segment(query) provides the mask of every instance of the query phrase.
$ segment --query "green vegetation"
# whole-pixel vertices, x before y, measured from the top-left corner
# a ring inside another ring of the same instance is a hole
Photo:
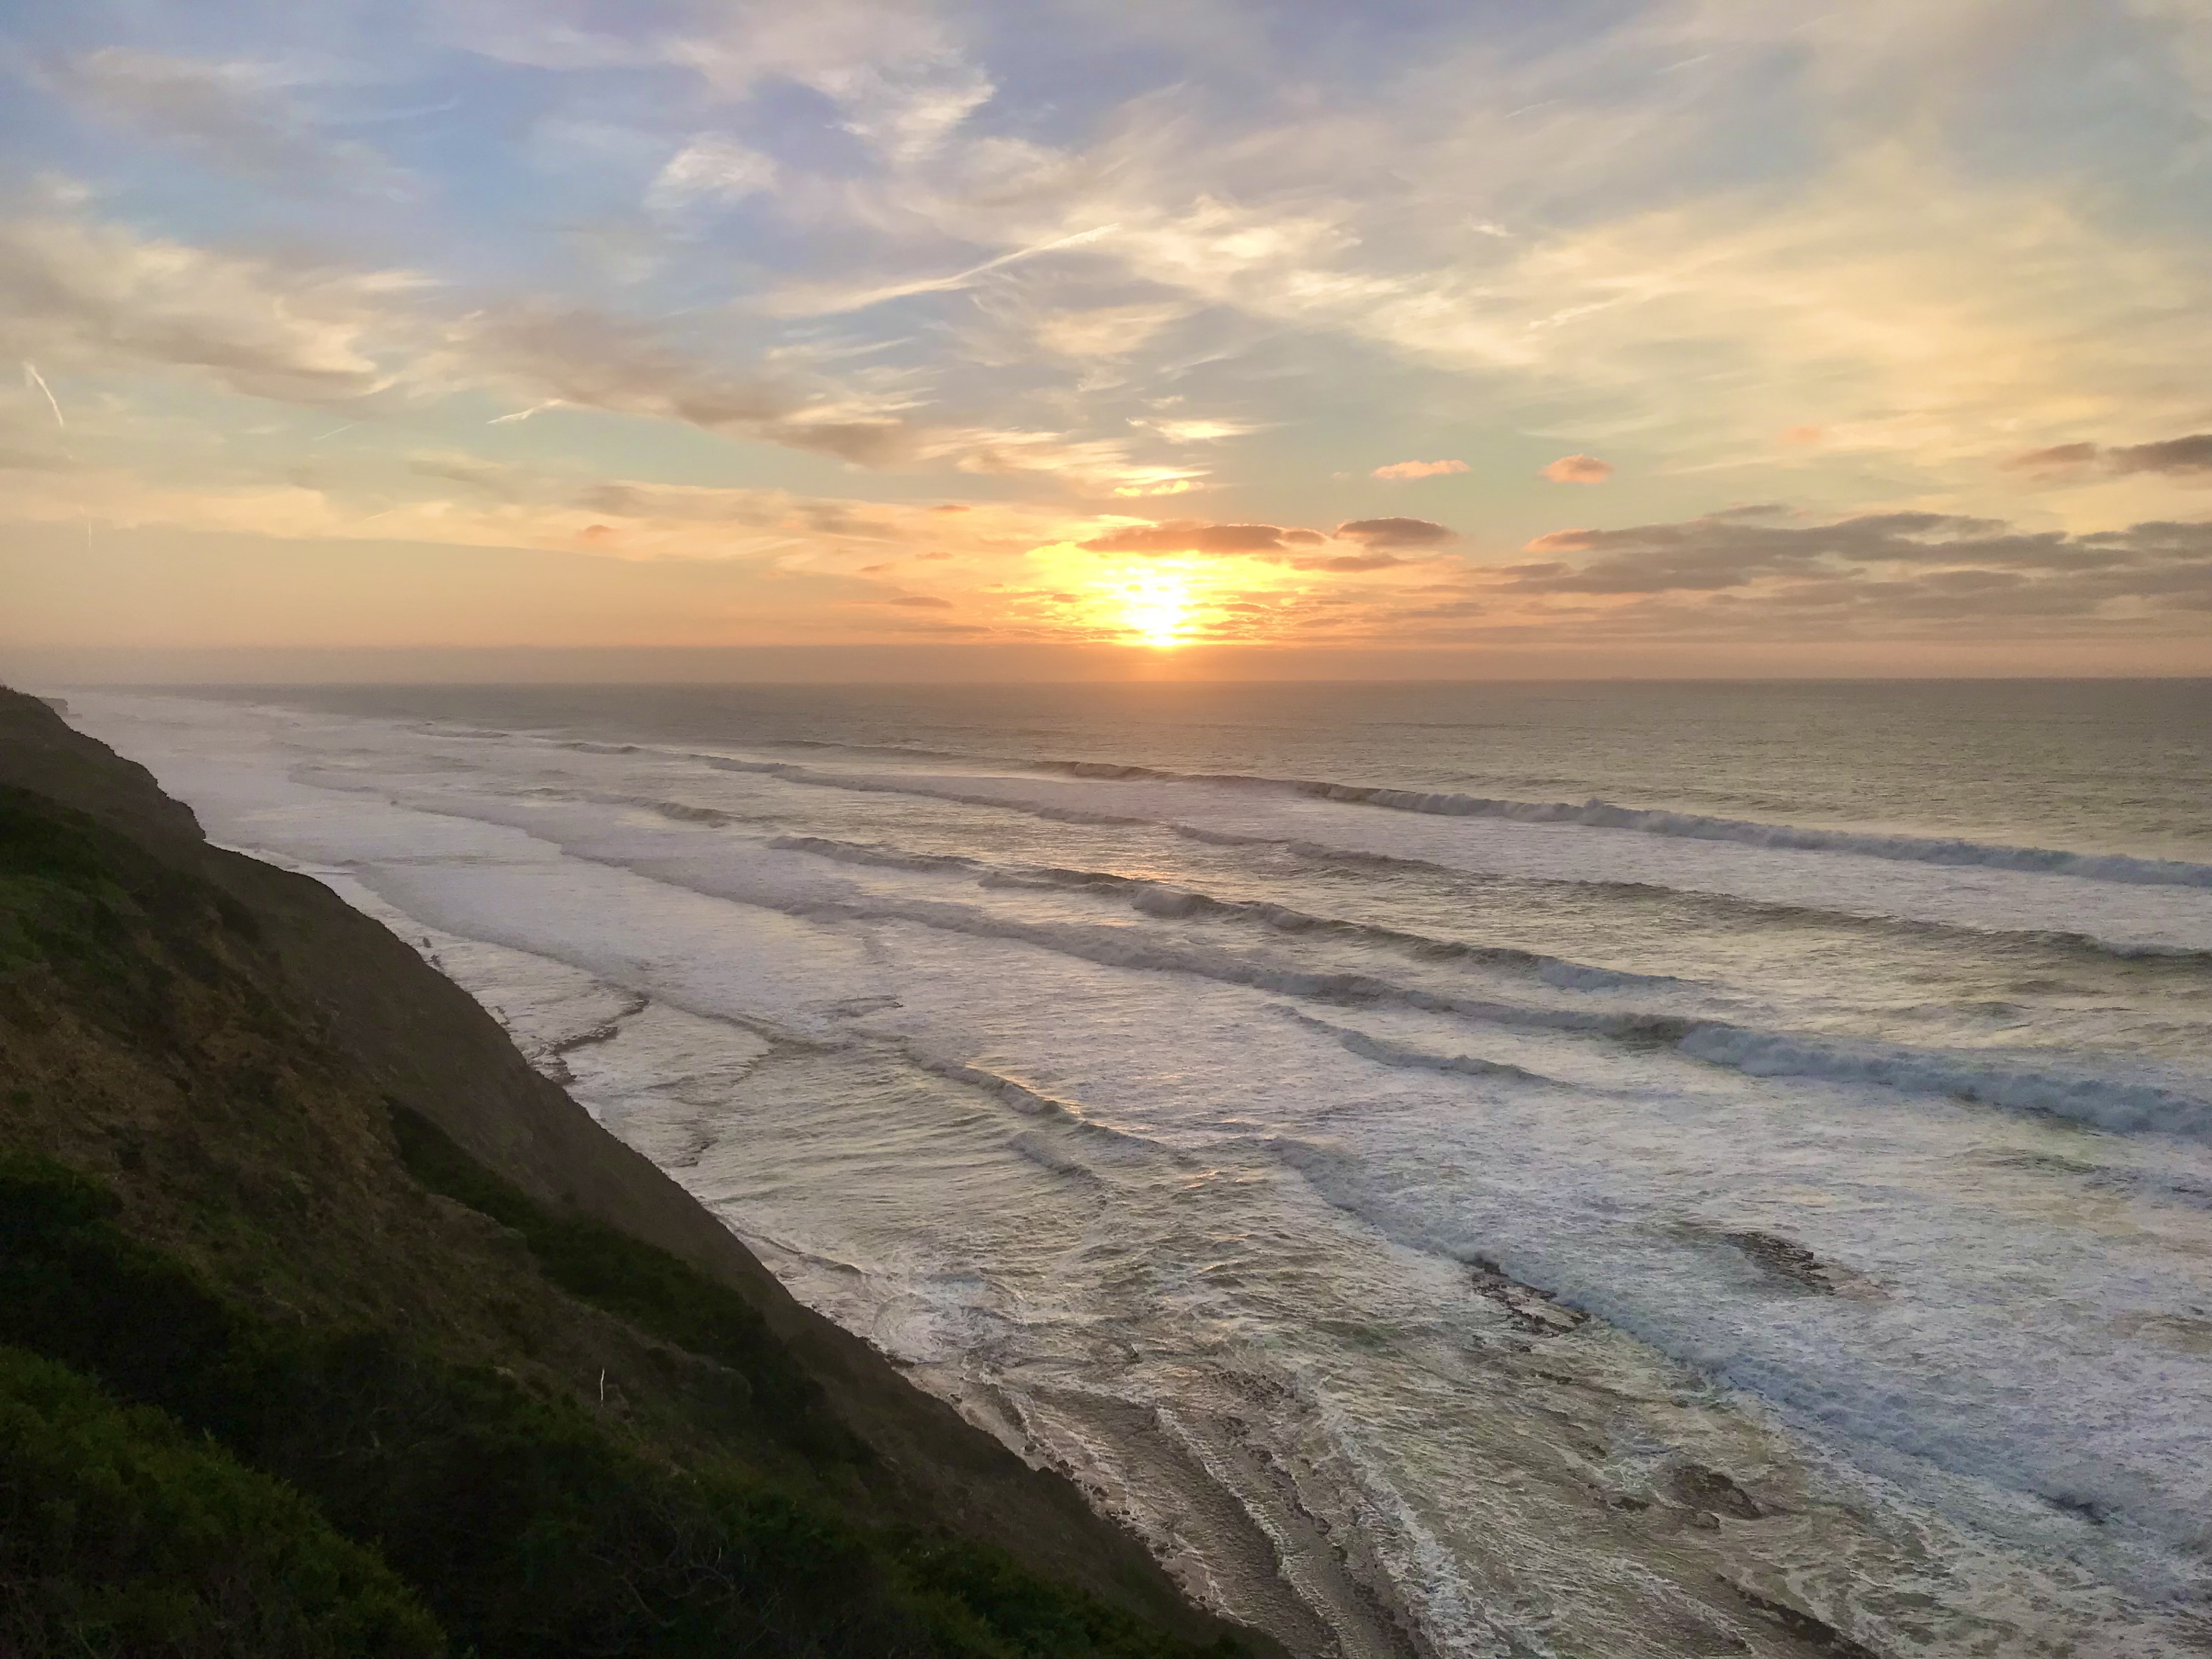
[[[724,1468],[675,1471],[626,1448],[568,1401],[540,1398],[496,1374],[441,1364],[377,1332],[304,1332],[230,1306],[182,1266],[119,1231],[112,1197],[82,1176],[41,1160],[0,1162],[0,1340],[53,1357],[212,1439],[243,1462],[313,1498],[339,1532],[375,1547],[465,1649],[501,1655],[728,1653],[1142,1656],[1186,1651],[1100,1601],[1037,1579],[994,1553],[953,1540],[855,1528],[827,1507]],[[151,1557],[138,1586],[97,1554],[72,1567],[112,1599],[131,1593],[187,1607],[229,1592],[209,1576],[225,1564],[224,1525],[246,1528],[259,1512],[226,1495],[251,1476],[225,1456],[176,1462],[171,1508],[204,1516],[204,1551]],[[366,1617],[386,1609],[392,1652],[420,1650],[425,1624],[363,1551],[349,1553]],[[56,1442],[30,1484],[67,1485],[70,1459],[94,1485],[97,1440]],[[264,1480],[250,1489],[316,1540],[316,1511],[291,1490]],[[149,1443],[180,1444],[169,1418],[143,1411],[125,1417]],[[0,1443],[9,1486],[25,1480],[13,1439]],[[306,1544],[264,1546],[320,1563]],[[313,1652],[270,1642],[252,1652]]]
[[[93,964],[112,962],[130,935],[123,913],[132,908],[117,882],[119,848],[107,846],[88,818],[59,810],[28,791],[0,787],[0,970],[31,962]]]
[[[374,1543],[463,1644],[495,1654],[709,1654],[758,1644],[770,1651],[878,1653],[931,1650],[903,1618],[861,1541],[829,1516],[738,1478],[681,1476],[621,1446],[566,1401],[542,1400],[495,1374],[440,1364],[377,1332],[305,1333],[230,1307],[179,1264],[127,1237],[112,1224],[112,1200],[85,1178],[53,1165],[15,1160],[0,1167],[0,1339],[59,1358],[218,1442],[247,1464],[287,1480],[318,1502],[341,1532]]]
[[[801,1371],[744,1297],[667,1253],[583,1217],[552,1213],[472,1160],[429,1121],[396,1103],[391,1115],[402,1161],[422,1185],[477,1210],[520,1234],[545,1277],[577,1298],[616,1315],[666,1342],[730,1369],[785,1443],[819,1460],[864,1460],[866,1449],[837,1426],[823,1409],[819,1389]]]
[[[121,1407],[76,1372],[15,1349],[0,1347],[0,1653],[103,1656],[163,1655],[193,1659],[249,1652],[291,1659],[414,1659],[442,1652],[445,1639],[433,1620],[375,1554],[338,1536],[316,1509],[286,1486],[243,1468],[217,1447],[188,1437],[161,1412]]]
[[[203,878],[34,793],[0,787],[0,1653],[15,1656],[939,1656],[963,1659],[1195,1659],[1203,1650],[902,1507],[899,1487],[744,1296],[676,1257],[586,1218],[536,1202],[351,1070],[268,963],[254,914]],[[594,1399],[588,1370],[612,1358],[635,1401]]]

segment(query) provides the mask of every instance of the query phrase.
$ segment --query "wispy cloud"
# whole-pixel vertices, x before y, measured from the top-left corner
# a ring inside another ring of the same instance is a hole
[[[16,354],[94,364],[184,368],[206,373],[237,392],[291,401],[326,404],[365,397],[391,384],[393,376],[375,355],[377,337],[428,284],[404,271],[368,274],[246,255],[228,255],[78,218],[41,216],[0,221],[0,335]]]
[[[2212,16],[2172,0],[2077,7],[1877,0],[1832,14],[1685,0],[1636,0],[1595,13],[1402,7],[1352,37],[1243,0],[1148,9],[896,0],[453,1],[426,11],[193,8],[176,15],[27,13],[14,64],[25,154],[0,200],[0,349],[57,378],[82,478],[40,472],[58,440],[26,387],[0,454],[49,506],[106,479],[114,514],[357,540],[380,535],[827,570],[838,613],[936,626],[1080,629],[1098,562],[1190,561],[1217,626],[1239,636],[1446,638],[1455,629],[1943,628],[1974,610],[2016,630],[2169,629],[2188,608],[2187,558],[2153,550],[2145,526],[2199,517],[2212,467],[2212,394],[2188,366],[2212,354],[2212,228],[2175,206],[2212,189]],[[969,564],[1062,547],[1071,583],[991,599]],[[1465,536],[1395,508],[1449,499]],[[1555,529],[1565,495],[1593,529]]]
[[[726,204],[772,190],[777,177],[774,160],[757,150],[722,136],[708,134],[695,137],[662,167],[646,193],[646,207],[658,215],[671,216],[701,208]]]
[[[267,182],[301,186],[341,185],[357,188],[398,189],[404,180],[398,168],[360,142],[328,136],[276,66],[247,60],[210,61],[108,46],[67,58],[46,71],[48,81],[71,99],[108,120],[154,139],[179,144],[228,168]]]

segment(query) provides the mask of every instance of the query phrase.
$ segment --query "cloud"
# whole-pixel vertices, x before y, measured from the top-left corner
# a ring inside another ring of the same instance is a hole
[[[863,601],[913,609],[956,609],[952,601],[939,597],[923,595],[902,595],[878,600]]]
[[[1455,533],[1443,525],[1413,518],[1392,517],[1346,522],[1337,526],[1334,535],[1340,539],[1360,542],[1373,549],[1392,549],[1431,547],[1449,540]]]
[[[1789,529],[1759,540],[1749,527],[1702,520],[1609,532],[1566,532],[1538,540],[1563,553],[1595,544],[1611,550],[1583,562],[1557,558],[1478,569],[1428,588],[1398,590],[1365,613],[1363,625],[1377,637],[1435,643],[1492,638],[1770,642],[1820,639],[1992,641],[2199,638],[2212,603],[2212,523],[2146,522],[2109,533],[2024,532],[1984,520],[1893,514]]]
[[[402,271],[364,275],[246,256],[227,255],[73,218],[36,216],[0,222],[0,337],[13,355],[97,365],[141,363],[204,371],[234,391],[295,403],[328,404],[361,398],[390,386],[397,376],[378,356],[378,340],[427,284]]]
[[[2075,442],[2030,451],[2014,456],[2000,464],[2006,470],[2027,472],[2040,477],[2062,477],[2100,463],[2105,470],[2116,475],[2154,474],[2178,477],[2212,474],[2212,434],[2202,434],[2134,445],[2102,447],[2092,442]]]
[[[650,212],[668,216],[697,208],[725,205],[774,188],[778,172],[772,158],[726,137],[708,133],[696,137],[665,163],[647,189],[644,204]]]
[[[694,523],[734,523],[765,526],[782,524],[795,499],[780,491],[616,482],[597,483],[575,493],[574,504],[599,515],[639,520],[660,520]]]
[[[439,286],[411,271],[360,273],[204,249],[70,217],[43,216],[0,221],[0,343],[12,356],[94,367],[151,366],[199,371],[234,392],[298,404],[336,407],[386,394],[413,401],[483,390],[534,406],[551,404],[668,420],[877,466],[902,463],[922,453],[917,432],[897,410],[789,371],[726,368],[650,327],[587,307],[521,298],[458,314]],[[1116,476],[1161,481],[1188,471],[1124,466]]]
[[[1078,359],[1115,359],[1139,351],[1160,331],[1191,315],[1194,308],[1188,302],[1170,301],[1106,306],[1048,311],[1026,319],[1029,336],[1037,348],[1052,354]]]
[[[411,458],[398,482],[418,486],[396,500],[392,477],[380,475],[373,489],[320,488],[296,477],[281,487],[226,480],[167,484],[117,467],[95,467],[49,477],[16,472],[0,495],[0,522],[64,522],[292,538],[586,552],[630,561],[708,561],[844,578],[869,566],[908,568],[957,585],[974,571],[1027,558],[1040,546],[1061,545],[1101,527],[1098,520],[1012,502],[982,503],[959,515],[939,514],[926,505],[801,495],[781,489],[678,485],[617,478],[581,484],[567,465],[544,471],[464,453],[430,451]],[[9,428],[0,422],[0,465]]]
[[[2212,472],[2212,434],[2197,434],[2180,438],[2110,449],[2106,453],[2106,463],[2118,473],[2154,472],[2175,477]]]
[[[811,399],[800,387],[783,377],[759,372],[718,369],[654,331],[590,308],[522,304],[473,313],[451,325],[441,367],[463,383],[506,385],[522,398],[678,422],[707,429],[753,437],[867,465],[886,465],[912,458],[915,434],[896,413],[876,414]]]
[[[2108,532],[2022,532],[1998,520],[1923,511],[1856,515],[1820,525],[1763,525],[1719,517],[1609,530],[1566,530],[1534,538],[1525,550],[1540,555],[1595,555],[1578,562],[1558,557],[1483,570],[1475,576],[1491,596],[1545,603],[1570,599],[1595,603],[1616,623],[1634,613],[1685,623],[1687,604],[1703,623],[1758,617],[1784,637],[1820,618],[1855,627],[2026,617],[2155,628],[2160,617],[2212,606],[2212,523],[2148,522]]]
[[[2009,458],[2001,465],[2007,469],[2040,474],[2063,472],[2086,465],[2096,459],[2100,452],[2097,445],[2087,442],[2077,442],[2032,450]]]
[[[1296,562],[1300,568],[1322,570],[1337,573],[1358,573],[1400,567],[1413,562],[1389,552],[1371,551],[1366,553]]]
[[[1168,442],[1177,444],[1217,441],[1225,438],[1245,435],[1265,428],[1257,424],[1223,418],[1196,418],[1131,417],[1130,425],[1151,430]]]
[[[1309,529],[1261,524],[1231,524],[1193,520],[1115,526],[1079,544],[1086,551],[1153,555],[1188,554],[1221,558],[1247,558],[1291,570],[1336,574],[1368,574],[1419,562],[1392,550],[1426,548],[1451,532],[1419,520],[1395,519],[1363,521],[1341,526],[1333,538]],[[1333,538],[1339,544],[1350,542],[1359,550],[1326,552]]]
[[[1776,433],[1937,471],[1978,465],[1974,438],[1997,422],[2117,409],[2202,409],[2201,396],[2172,363],[2212,343],[2198,240],[2087,207],[2106,196],[2072,186],[2082,161],[2051,150],[2001,177],[1969,163],[1949,138],[1957,100],[2021,96],[1994,65],[2015,63],[2021,40],[2064,33],[2049,8],[2002,44],[1922,55],[1915,41],[1942,30],[1885,3],[1857,40],[1817,20],[1786,40],[1737,6],[1657,0],[1600,29],[1508,61],[1480,28],[1424,37],[1436,60],[1399,63],[1387,101],[1369,81],[1340,85],[1319,66],[1297,120],[1237,121],[1192,91],[1164,90],[1127,104],[1090,144],[1060,148],[985,135],[950,146],[930,167],[845,193],[851,222],[910,238],[917,224],[974,247],[1013,248],[1092,222],[1120,227],[1091,253],[1117,266],[1126,288],[1237,313],[1290,340],[1332,335],[1380,344],[1425,370],[1467,374],[1491,404],[1603,422],[1602,431],[1664,428],[1677,459],[1771,454]],[[1723,166],[1782,108],[1796,112],[1803,139],[1766,174]],[[2148,103],[2129,123],[2195,127],[2170,82],[2136,67]],[[1993,14],[1978,4],[1948,9],[1965,37]]]
[[[836,272],[848,304],[899,293],[942,303],[872,320],[944,358],[942,317],[968,314],[954,288],[1022,295],[1038,351],[1135,378],[1172,367],[1130,362],[1157,328],[1210,307],[1208,338],[1266,332],[1286,371],[1308,373],[1350,337],[1465,380],[1464,395],[1499,409],[1540,398],[1596,438],[1667,419],[1677,459],[1728,446],[1769,459],[1785,422],[1820,420],[1836,457],[1878,450],[1918,465],[1976,443],[1990,412],[2070,408],[2069,424],[2118,401],[2169,431],[2190,429],[2171,404],[2198,396],[2172,368],[2206,340],[2204,286],[2189,228],[2136,232],[2044,161],[1995,174],[1957,161],[1936,112],[2007,91],[1996,70],[1955,44],[1990,27],[1979,0],[1940,27],[1884,0],[1860,38],[1817,18],[1786,38],[1736,6],[1662,0],[1505,54],[1479,24],[1394,35],[1371,75],[1315,58],[1274,83],[1304,87],[1297,118],[1213,91],[1211,29],[1232,29],[1223,7],[1184,28],[1071,13],[1073,52],[1127,29],[1154,40],[1155,88],[1132,99],[1124,76],[1057,78],[1001,32],[932,4],[667,0],[627,9],[586,0],[455,0],[434,27],[486,52],[547,67],[543,102],[631,127],[647,142],[621,192],[702,207],[775,178],[782,228],[745,251],[759,265],[667,271],[670,289],[787,283]],[[978,428],[1075,426],[1004,381],[960,404]],[[1779,106],[1802,112],[1802,140],[1776,149],[1771,171],[1723,165]],[[834,105],[793,121],[750,97],[808,99],[802,86]],[[2173,121],[2175,88],[2153,76],[2141,96]],[[2024,40],[2063,34],[2048,7],[2017,27]],[[1265,55],[1312,50],[1311,31],[1265,45]],[[784,157],[775,175],[725,125]],[[1188,479],[1124,480],[1105,489],[1180,489]]]
[[[874,146],[892,165],[908,166],[933,155],[970,114],[990,100],[996,88],[988,76],[946,55],[891,70],[873,64],[841,65],[811,76],[813,85],[846,106],[845,130]]]
[[[1200,487],[1206,474],[1202,468],[1139,462],[1132,458],[1126,445],[1112,440],[1077,440],[1060,433],[1012,429],[949,428],[933,433],[915,452],[919,459],[947,460],[958,470],[980,475],[1008,477],[1047,476],[1082,494],[1128,497],[1181,494]]]
[[[1592,484],[1601,483],[1610,477],[1613,470],[1611,464],[1593,456],[1577,453],[1557,459],[1540,469],[1541,476],[1553,482]]]
[[[76,463],[65,446],[66,430],[50,389],[41,386],[33,365],[24,364],[24,392],[19,399],[0,398],[0,470],[16,471],[57,471],[72,469]]]
[[[1126,526],[1114,530],[1081,544],[1090,551],[1157,554],[1183,552],[1215,555],[1266,554],[1280,551],[1286,546],[1285,529],[1264,524],[1221,524],[1182,521],[1166,524]]]
[[[27,446],[20,447],[0,440],[0,471],[57,471],[69,470],[73,465],[67,457],[52,449]]]
[[[757,301],[757,307],[768,315],[781,318],[821,317],[862,312],[894,300],[966,289],[980,277],[1041,256],[1090,245],[1110,235],[1120,228],[1111,223],[1085,227],[1030,246],[1021,246],[953,272],[896,277],[860,283],[841,280],[825,283],[789,283]]]
[[[2007,441],[2202,433],[2212,405],[2185,368],[2212,339],[2199,226],[2118,200],[2131,186],[2073,105],[2047,134],[1956,119],[2020,94],[1990,65],[2052,40],[2066,8],[2034,8],[1990,57],[1919,46],[1998,33],[1990,0],[1947,9],[1876,0],[1863,29],[1705,0],[1648,0],[1589,30],[1540,31],[1507,50],[1480,19],[1436,13],[1356,64],[1216,0],[1134,21],[1085,1],[1042,34],[921,0],[453,1],[369,23],[392,40],[355,86],[417,84],[459,113],[392,137],[451,180],[433,212],[370,215],[182,185],[174,155],[133,157],[62,134],[31,166],[113,167],[88,195],[179,240],[125,233],[28,285],[0,252],[0,330],[57,372],[70,416],[140,388],[84,374],[162,364],[216,386],[367,415],[411,416],[465,393],[456,422],[555,404],[584,412],[501,429],[495,453],[656,440],[589,411],[668,422],[932,477],[873,482],[869,493],[1057,498],[1068,546],[1124,515],[1279,520],[1301,467],[1360,440],[1400,450],[1472,409],[1499,428],[1571,433],[1625,454],[1624,489],[1727,463],[1789,473],[1790,491],[1840,513],[1857,489],[1979,512],[2009,483],[1989,464]],[[1667,546],[1568,544],[1527,555],[1517,604],[1653,602],[1618,583],[1680,574],[1674,593],[1814,606],[1827,584],[1923,583],[1930,606],[1974,590],[2057,605],[2053,565],[1943,566],[1944,549],[1978,532],[1886,532],[1896,556],[1862,565],[1873,530],[1758,549],[1716,542],[1709,526]],[[319,123],[346,94],[285,69],[112,52],[79,64],[80,101],[118,112],[154,85],[143,131],[268,169],[357,128]],[[589,508],[624,549],[790,546],[936,575],[910,524],[639,483]],[[1275,544],[1224,562],[1223,581],[1425,565],[1406,585],[1461,568],[1442,526],[1409,541],[1371,520],[1341,535],[1278,526]],[[575,477],[528,484],[465,465],[441,492],[477,534],[582,535]],[[2185,452],[2135,444],[2081,463],[2105,490],[2052,499],[2062,513],[2196,476]],[[601,135],[598,161],[507,189],[518,120]],[[349,435],[309,478],[389,481],[420,438],[389,423]],[[2183,131],[2166,79],[2095,80],[2142,102],[2129,131]],[[618,290],[574,256],[581,237],[626,238],[645,274]],[[339,270],[301,247],[374,247],[448,278]],[[252,52],[297,65],[329,47],[271,14]],[[669,478],[730,477],[708,448],[663,427]],[[417,23],[545,70],[527,73],[406,37]],[[1438,458],[1375,466],[1376,479],[1408,483],[1464,469]],[[1296,422],[1305,431],[1200,452],[1238,428]],[[2035,556],[2087,568],[2104,550],[2063,539]],[[1776,487],[1741,471],[1707,499],[1746,500]],[[802,309],[851,310],[832,333],[778,320]],[[1981,131],[2008,165],[1991,171],[1953,140]],[[132,12],[107,39],[174,45]],[[1782,109],[1788,143],[1747,149]],[[543,273],[478,289],[487,270]],[[714,216],[741,200],[745,234]],[[1616,586],[1544,592],[1546,579]],[[384,471],[345,471],[380,448]]]
[[[52,84],[81,106],[149,137],[181,144],[222,166],[264,181],[392,185],[400,175],[384,158],[357,143],[331,142],[319,133],[309,112],[288,93],[272,70],[255,64],[205,62],[110,46],[70,59],[51,72]]]
[[[1378,466],[1372,471],[1370,477],[1388,480],[1413,480],[1433,477],[1467,473],[1470,470],[1465,462],[1455,459],[1440,459],[1432,461],[1410,460]]]
[[[521,498],[531,476],[522,470],[462,453],[422,453],[409,457],[410,470],[418,475],[461,483],[509,501]]]

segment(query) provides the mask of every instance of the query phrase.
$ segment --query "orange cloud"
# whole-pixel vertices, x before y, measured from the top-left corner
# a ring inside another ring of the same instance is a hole
[[[2212,434],[2200,434],[2171,440],[2118,447],[2106,451],[2106,460],[2114,471],[2124,473],[2149,471],[2174,476],[2212,473]]]
[[[1817,425],[1799,425],[1785,428],[1778,434],[1784,443],[1808,447],[1818,445],[1826,439],[1826,428]]]
[[[1596,545],[1595,538],[1601,533],[1593,529],[1582,528],[1564,530],[1540,535],[1526,544],[1523,550],[1535,552],[1589,550]]]
[[[1379,479],[1404,481],[1438,476],[1466,473],[1470,470],[1465,462],[1455,459],[1440,459],[1431,461],[1410,460],[1382,465],[1374,469],[1370,476]]]
[[[1587,454],[1573,454],[1556,459],[1541,469],[1541,476],[1553,482],[1593,484],[1603,482],[1610,477],[1613,470],[1610,463]]]
[[[2100,460],[2107,471],[2124,475],[2150,472],[2175,477],[2212,474],[2212,434],[2199,434],[2170,440],[2104,448],[2089,442],[2075,442],[2028,452],[2011,457],[2000,464],[2005,470],[2024,471],[2045,478],[2068,473]]]
[[[2031,451],[2013,456],[2000,464],[2005,470],[2024,471],[2043,475],[2070,471],[2096,460],[2100,452],[2097,445],[2087,442],[2076,442]]]
[[[1449,540],[1454,532],[1443,525],[1413,518],[1392,517],[1346,522],[1337,526],[1334,534],[1338,539],[1358,542],[1371,549],[1436,546]]]

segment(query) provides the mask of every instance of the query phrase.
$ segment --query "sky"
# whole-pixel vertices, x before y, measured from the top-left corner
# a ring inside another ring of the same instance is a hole
[[[2212,673],[2212,0],[3,0],[0,49],[0,672],[115,678],[1421,676]]]

